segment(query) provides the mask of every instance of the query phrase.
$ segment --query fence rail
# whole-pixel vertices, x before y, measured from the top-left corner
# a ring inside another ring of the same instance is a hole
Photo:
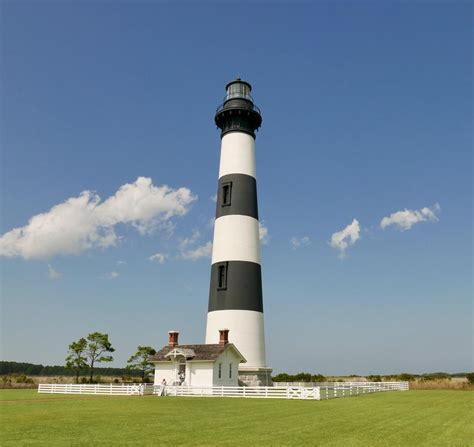
[[[408,382],[336,382],[329,385],[321,385],[320,388],[321,399],[327,399],[343,397],[348,397],[363,394],[386,391],[407,391],[409,388]]]
[[[319,388],[287,387],[233,387],[227,386],[207,387],[185,386],[167,386],[164,388],[160,386],[155,388],[155,394],[161,395],[174,396],[203,397],[233,397],[256,398],[269,398],[292,399],[314,399],[319,400]]]
[[[153,394],[153,386],[145,384],[38,384],[38,393],[67,394],[80,394],[103,395],[134,395]]]
[[[252,387],[207,387],[185,386],[167,386],[164,388],[160,386],[155,387],[153,394],[173,396],[204,397],[235,397],[260,398],[309,399],[319,400],[353,396],[377,392],[388,391],[404,391],[408,390],[408,382],[347,382],[343,383],[334,383],[311,387],[297,386]]]
[[[38,393],[80,394],[103,395],[142,395],[149,394],[173,396],[204,397],[228,397],[261,398],[297,399],[310,400],[323,400],[335,398],[346,397],[385,391],[403,391],[408,390],[408,382],[336,382],[334,383],[311,387],[297,386],[251,387],[229,387],[223,386],[207,387],[170,385],[165,387],[151,384],[39,384]]]

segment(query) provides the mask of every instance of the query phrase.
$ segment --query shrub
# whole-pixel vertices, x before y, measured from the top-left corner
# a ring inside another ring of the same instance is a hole
[[[467,381],[468,379],[469,384],[474,384],[474,372],[473,372],[466,374]]]
[[[398,376],[398,380],[403,381],[414,381],[415,379],[414,375],[406,373],[403,373]]]
[[[323,375],[321,374],[311,375],[311,382],[324,382],[326,381],[326,377]]]
[[[29,384],[34,384],[34,383],[33,379],[30,378],[25,375],[19,375],[15,377],[15,381],[16,383]]]
[[[381,382],[382,380],[381,376],[379,375],[371,375],[367,376],[367,379],[371,382]]]

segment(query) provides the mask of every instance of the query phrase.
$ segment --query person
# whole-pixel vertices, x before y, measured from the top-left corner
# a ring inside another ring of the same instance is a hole
[[[161,387],[160,396],[165,396],[166,394],[166,387],[167,383],[165,378],[164,378],[161,383]]]

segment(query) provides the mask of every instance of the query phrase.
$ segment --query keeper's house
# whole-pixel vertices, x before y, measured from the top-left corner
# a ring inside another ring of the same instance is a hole
[[[209,386],[238,386],[238,368],[240,363],[247,361],[233,344],[228,342],[229,329],[219,330],[219,344],[178,345],[179,331],[169,331],[169,344],[150,357],[150,361],[155,365],[154,385],[161,385],[164,378],[167,385]]]

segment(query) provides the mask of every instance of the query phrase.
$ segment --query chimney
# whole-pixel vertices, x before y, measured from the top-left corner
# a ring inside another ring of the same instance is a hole
[[[178,341],[179,333],[178,331],[169,331],[169,346],[174,347],[178,345]]]
[[[221,345],[225,345],[229,343],[228,335],[229,333],[229,329],[220,329],[219,332],[219,344]]]

